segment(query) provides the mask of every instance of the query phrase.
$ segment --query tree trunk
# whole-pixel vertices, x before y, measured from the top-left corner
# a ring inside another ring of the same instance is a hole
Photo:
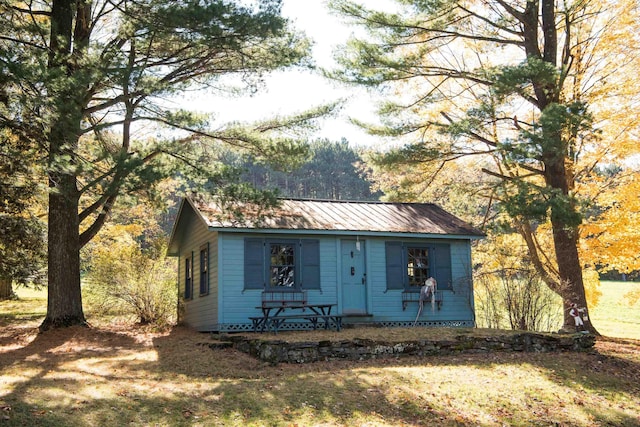
[[[49,195],[48,238],[49,245],[48,256],[48,291],[47,314],[40,328],[45,331],[50,328],[63,327],[75,325],[86,325],[86,321],[83,313],[80,278],[79,233],[78,224],[78,198],[65,194],[59,194],[53,189]],[[58,176],[59,182],[70,181],[76,182],[72,176]]]
[[[82,92],[74,75],[75,69],[72,56],[72,38],[76,8],[76,2],[72,0],[54,0],[52,5],[51,20],[50,51],[48,67],[53,77],[49,92],[56,110],[50,128],[49,141],[49,172],[48,253],[48,293],[47,314],[40,328],[44,330],[54,327],[62,327],[80,324],[87,325],[83,312],[80,282],[79,205],[79,195],[74,167],[82,117]]]
[[[567,331],[575,331],[575,324],[572,316],[570,316],[568,308],[572,303],[576,303],[579,307],[587,307],[582,271],[582,265],[579,258],[578,245],[579,232],[578,225],[573,225],[568,222],[578,212],[574,202],[568,198],[573,177],[568,176],[564,158],[555,156],[553,160],[546,162],[545,175],[547,185],[560,191],[563,199],[554,204],[551,210],[551,221],[558,273],[560,281],[559,288],[554,290],[563,298],[564,310],[564,316],[563,329]],[[586,321],[584,326],[589,332],[599,335],[598,331],[594,328],[590,321]]]
[[[558,274],[560,282],[555,290],[563,298],[564,310],[563,329],[568,331],[575,330],[575,324],[567,308],[574,302],[580,307],[587,307],[581,264],[578,251],[579,233],[578,209],[570,194],[575,185],[575,178],[571,171],[571,159],[566,159],[569,143],[565,134],[566,129],[549,127],[547,138],[548,145],[543,155],[545,181],[548,187],[558,191],[558,195],[551,195],[555,199],[551,205],[551,221]],[[541,12],[543,36],[543,50],[540,59],[557,68],[558,48],[556,2],[552,0],[541,0]],[[542,81],[535,85],[539,108],[542,113],[554,103],[559,103],[562,87],[552,85],[548,82]],[[598,334],[589,321],[584,324],[590,332]]]
[[[571,303],[575,303],[580,307],[587,307],[586,295],[584,289],[581,265],[577,248],[577,240],[575,231],[568,231],[565,225],[560,221],[552,221],[554,243],[560,278],[561,281],[559,294],[562,296],[564,305],[564,322],[563,329],[570,331],[575,330],[575,324],[572,316],[570,316],[568,309]],[[585,327],[591,332],[598,334],[591,324],[591,322],[585,322]]]
[[[12,282],[11,278],[0,277],[0,300],[4,300],[11,299],[15,297],[15,295],[13,292],[12,286]]]

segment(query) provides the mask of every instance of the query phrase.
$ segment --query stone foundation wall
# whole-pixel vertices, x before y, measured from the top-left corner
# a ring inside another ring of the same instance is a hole
[[[251,339],[241,336],[229,336],[226,344],[266,362],[273,363],[305,363],[341,359],[358,360],[389,357],[443,355],[474,352],[549,352],[582,351],[590,349],[595,345],[595,337],[589,334],[561,335],[530,333],[522,333],[499,336],[483,337],[458,336],[454,340],[440,341],[424,340],[400,342],[390,342],[359,339],[343,341],[294,342],[260,339]],[[219,348],[221,344],[212,344],[211,347]]]

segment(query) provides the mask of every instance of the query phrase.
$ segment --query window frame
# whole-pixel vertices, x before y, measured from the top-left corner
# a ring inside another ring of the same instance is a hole
[[[190,256],[185,257],[185,276],[184,287],[183,291],[184,291],[183,297],[185,301],[192,300],[193,298],[193,252],[191,252]]]
[[[290,292],[300,292],[310,289],[320,289],[320,241],[316,239],[290,238],[279,238],[270,237],[266,238],[245,238],[244,245],[245,254],[244,255],[245,265],[244,290],[256,289],[267,291]],[[277,245],[291,245],[293,250],[293,286],[272,286],[271,281],[273,264],[272,259],[271,248]]]
[[[436,278],[439,290],[452,290],[452,284],[451,244],[447,243],[394,241],[387,241],[385,247],[386,258],[385,263],[387,271],[386,280],[386,290],[401,290],[405,292],[419,292],[422,285],[427,278],[432,277]],[[412,268],[409,263],[410,259],[409,251],[425,251],[428,262],[427,270],[426,274],[422,273],[424,280],[410,281],[409,269]]]
[[[266,263],[268,270],[266,290],[275,291],[285,291],[289,290],[293,291],[300,290],[299,270],[298,266],[300,262],[300,250],[299,245],[295,241],[283,240],[266,240],[266,252],[268,259]],[[289,275],[293,282],[291,286],[283,285],[274,285],[274,274],[276,270],[281,271],[286,271],[291,268],[284,278],[280,279],[281,273],[276,274],[276,282],[286,282]],[[283,254],[274,254],[273,249],[277,247],[287,247],[287,253]],[[278,263],[274,263],[274,258],[279,258],[286,262]],[[290,256],[292,258],[293,264],[288,259]]]
[[[407,291],[415,290],[419,291],[420,289],[428,278],[433,276],[432,272],[431,261],[432,251],[429,247],[408,245],[406,247],[406,259],[407,283],[405,287]],[[417,261],[426,259],[426,265],[415,265],[410,261]]]

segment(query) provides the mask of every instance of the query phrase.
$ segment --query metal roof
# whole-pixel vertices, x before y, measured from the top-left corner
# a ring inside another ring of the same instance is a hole
[[[223,212],[217,204],[190,201],[209,227],[217,229],[298,230],[338,231],[408,233],[443,235],[456,235],[472,237],[485,236],[482,232],[436,205],[428,203],[399,203],[311,200],[301,200],[287,199],[281,201],[281,206],[261,213],[247,206],[239,208],[240,217]]]

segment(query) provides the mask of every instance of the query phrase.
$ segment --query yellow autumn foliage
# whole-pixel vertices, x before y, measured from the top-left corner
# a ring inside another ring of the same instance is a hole
[[[505,269],[518,270],[534,270],[527,248],[520,235],[513,233],[490,233],[487,238],[475,245],[473,256],[474,264],[480,266],[476,274],[484,275],[491,274],[497,274]],[[583,278],[586,298],[590,307],[596,307],[602,294],[599,288],[600,284],[599,275],[595,269],[587,267],[583,269]],[[540,251],[543,255],[545,263],[555,268],[555,257],[550,229],[550,225],[544,224],[539,226],[536,232],[537,241],[540,246]]]
[[[635,172],[619,179],[618,183],[614,188],[608,189],[598,198],[599,205],[603,211],[598,215],[588,220],[582,227],[581,254],[585,264],[598,268],[603,271],[615,270],[621,273],[629,273],[640,269],[640,172]]]
[[[590,90],[586,92],[590,108],[594,114],[596,127],[599,131],[599,141],[581,154],[582,173],[579,178],[576,188],[581,197],[589,202],[588,214],[582,227],[580,253],[584,265],[604,272],[612,270],[627,273],[640,269],[640,201],[640,110],[640,80],[637,75],[640,65],[640,51],[637,47],[640,33],[640,7],[636,1],[604,1],[601,6],[604,10],[610,10],[615,18],[607,23],[592,57],[586,62],[594,71],[588,81]],[[595,165],[610,169],[609,174],[595,169]]]

